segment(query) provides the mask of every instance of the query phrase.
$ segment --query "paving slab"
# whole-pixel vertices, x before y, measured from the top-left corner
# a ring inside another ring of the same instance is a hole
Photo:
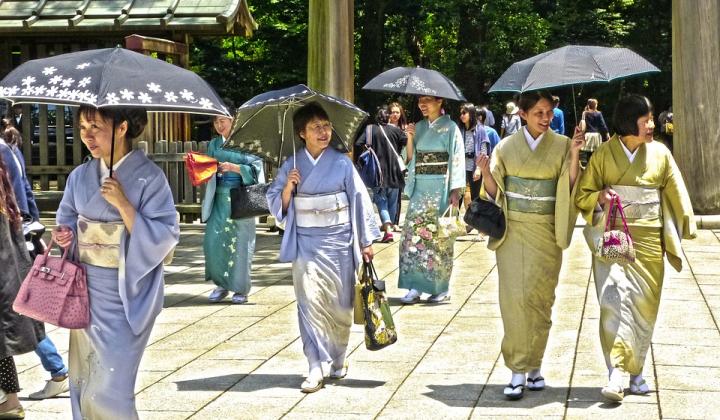
[[[459,237],[456,246],[450,303],[403,306],[398,300],[406,291],[397,287],[398,242],[376,245],[376,269],[385,281],[399,335],[398,343],[374,353],[365,349],[362,326],[352,326],[348,349],[349,375],[341,381],[328,381],[321,391],[307,396],[298,390],[308,369],[299,337],[296,306],[289,264],[276,262],[281,237],[259,227],[249,304],[233,306],[228,299],[215,305],[207,302],[207,295],[215,286],[203,280],[202,226],[192,225],[181,229],[181,242],[172,265],[167,267],[165,308],[159,316],[140,367],[136,388],[140,419],[475,419],[714,418],[720,393],[720,330],[720,231],[700,231],[698,239],[685,242],[684,270],[676,274],[669,266],[654,338],[646,361],[645,376],[652,391],[646,396],[627,395],[622,405],[604,402],[599,391],[608,378],[598,339],[599,308],[591,272],[590,255],[578,227],[566,252],[553,310],[553,323],[542,369],[548,385],[542,392],[527,392],[521,401],[508,401],[501,393],[510,376],[500,352],[503,327],[498,304],[498,280],[494,254],[474,235]],[[20,394],[29,419],[70,419],[68,396],[41,401],[26,400],[27,394],[41,388],[47,375],[33,353],[15,357],[24,389]],[[47,331],[66,359],[68,331],[52,327]]]

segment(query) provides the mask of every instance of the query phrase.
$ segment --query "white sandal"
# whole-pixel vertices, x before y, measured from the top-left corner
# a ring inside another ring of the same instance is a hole
[[[629,389],[631,394],[638,395],[644,395],[649,394],[650,390],[648,385],[644,379],[642,379],[638,382],[636,382],[632,380],[631,379]]]
[[[322,378],[316,380],[310,379],[312,378],[307,378],[301,385],[301,391],[304,393],[313,393],[318,391],[323,388],[324,384]]]
[[[602,388],[601,393],[604,398],[613,402],[619,402],[623,401],[624,397],[624,391],[622,386],[615,384],[611,382],[611,383]]]

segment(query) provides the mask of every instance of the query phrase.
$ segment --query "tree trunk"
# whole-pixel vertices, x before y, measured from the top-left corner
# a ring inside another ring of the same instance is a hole
[[[675,0],[672,4],[672,47],[674,133],[673,145],[676,159],[685,179],[695,211],[701,214],[720,214],[720,117],[720,85],[717,81],[717,72],[720,66],[720,0],[697,0],[693,1]]]
[[[471,102],[475,101],[478,106],[480,103],[482,92],[482,83],[479,83],[481,60],[480,52],[481,44],[481,29],[478,17],[478,10],[482,10],[482,4],[476,1],[466,2],[459,9],[460,16],[456,49],[458,52],[458,62],[455,74],[455,82],[461,89],[465,97]]]
[[[354,0],[309,0],[308,57],[308,83],[309,87],[327,94],[343,98],[352,102],[354,98]],[[291,53],[286,59],[292,60]]]

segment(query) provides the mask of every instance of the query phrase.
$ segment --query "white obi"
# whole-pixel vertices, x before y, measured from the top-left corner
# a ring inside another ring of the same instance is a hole
[[[297,227],[329,227],[347,223],[350,221],[349,202],[346,193],[344,191],[334,193],[318,195],[303,195],[299,194],[294,197],[295,219]]]
[[[116,222],[100,222],[88,219],[79,215],[78,224],[78,245],[80,262],[96,266],[108,268],[119,268],[119,249],[122,237],[125,231],[125,226],[122,221]]]
[[[634,186],[612,185],[611,188],[617,193],[620,198],[626,218],[629,219],[648,219],[652,220],[661,218],[661,208],[660,193],[658,189],[645,187]]]

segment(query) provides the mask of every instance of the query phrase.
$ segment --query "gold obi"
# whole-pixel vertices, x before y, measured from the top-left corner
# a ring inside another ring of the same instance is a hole
[[[416,152],[415,173],[419,175],[445,175],[448,171],[449,156],[448,152]]]
[[[80,262],[96,266],[108,268],[119,268],[119,254],[120,243],[126,227],[122,221],[116,222],[100,222],[88,219],[79,215],[78,226],[78,245]]]
[[[505,176],[505,194],[507,198],[508,210],[526,213],[535,213],[543,215],[550,215],[555,213],[555,208],[557,181],[556,179],[531,179],[512,176]]]

